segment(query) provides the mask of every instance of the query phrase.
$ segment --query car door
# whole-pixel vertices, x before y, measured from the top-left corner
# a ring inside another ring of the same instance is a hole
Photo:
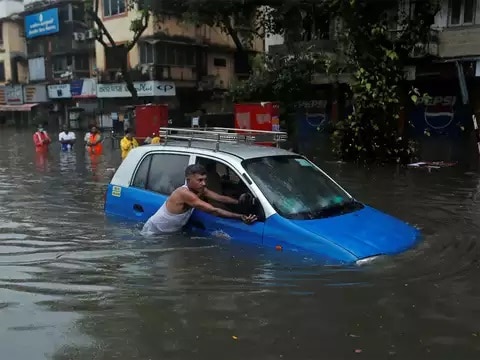
[[[133,176],[126,199],[126,205],[129,208],[124,211],[129,214],[129,218],[144,222],[158,210],[170,194],[177,188],[185,183],[184,173],[185,169],[189,164],[191,158],[190,154],[159,152],[157,153],[149,153],[141,160]]]
[[[262,244],[263,240],[264,222],[263,208],[259,205],[255,211],[260,220],[252,224],[248,225],[239,220],[223,218],[212,215],[200,210],[195,210],[190,221],[190,226],[195,230],[201,233],[205,236],[216,237],[228,240],[238,240],[258,244]],[[220,194],[236,198],[243,192],[249,192],[253,195],[251,191],[238,172],[234,170],[232,166],[221,160],[204,156],[195,156],[195,162],[204,165],[207,170],[207,188]],[[222,207],[227,210],[232,212],[243,213],[242,209],[237,206],[227,206],[205,199],[208,202],[217,207]]]

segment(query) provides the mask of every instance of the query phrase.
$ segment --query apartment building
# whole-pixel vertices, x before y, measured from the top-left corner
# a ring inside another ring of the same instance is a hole
[[[412,52],[409,62],[405,68],[406,76],[411,86],[431,95],[430,102],[417,107],[410,104],[403,115],[405,120],[412,122],[418,135],[424,134],[444,136],[459,136],[462,132],[461,128],[469,128],[471,121],[472,107],[478,117],[480,110],[480,54],[480,0],[440,0],[440,9],[434,18],[426,43],[418,44]],[[312,46],[324,53],[337,54],[340,45],[337,41],[338,27],[334,19],[314,19],[313,24],[303,20],[295,33],[287,33],[285,37],[274,35],[265,36],[266,51],[273,53],[287,54],[286,39],[300,47]],[[314,102],[317,109],[307,109],[306,112],[313,111],[321,114],[320,118],[328,118],[333,121],[347,113],[338,110],[340,105],[345,110],[350,105],[338,96],[339,88],[344,90],[350,79],[347,75],[334,80],[323,74],[316,74],[312,82],[319,87],[316,99],[307,99]],[[400,11],[415,15],[416,0],[392,1],[392,13]],[[397,25],[392,23],[392,32],[396,31]],[[304,18],[310,14],[298,14]]]
[[[15,84],[23,83],[27,82],[26,54],[25,41],[23,34],[23,24],[21,19],[12,15],[23,10],[23,1],[3,0],[0,3],[0,123],[4,123],[10,120],[20,122],[24,119],[28,119],[28,114],[16,112],[16,107],[22,103],[23,95],[23,89]]]
[[[166,14],[160,19],[151,18],[147,28],[138,42],[129,53],[128,63],[132,69],[132,76],[136,76],[138,88],[169,89],[168,93],[164,92],[139,92],[140,101],[146,103],[155,101],[169,104],[170,114],[181,114],[195,111],[201,107],[212,111],[220,108],[222,95],[229,87],[235,79],[249,73],[245,65],[232,39],[217,28],[181,23],[174,14]],[[131,21],[138,15],[138,9],[129,10],[116,0],[102,0],[101,16],[105,26],[117,44],[123,44],[132,39],[133,33],[129,30]],[[97,68],[100,83],[117,82],[119,64],[114,54],[97,42],[96,49]],[[119,94],[116,87],[104,85],[101,97],[105,96],[102,106],[105,110],[117,107],[120,103],[126,106],[129,102],[129,93]],[[263,39],[256,39],[252,51],[264,51]],[[117,98],[124,96],[123,101]]]

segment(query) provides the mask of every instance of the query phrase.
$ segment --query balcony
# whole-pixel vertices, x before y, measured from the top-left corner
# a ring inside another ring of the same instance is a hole
[[[57,55],[79,53],[93,53],[95,50],[95,39],[93,38],[93,34],[77,23],[67,22],[63,24],[62,31],[59,33],[54,35],[27,40],[27,50],[29,58],[43,56],[47,54],[49,49],[51,49],[51,55]]]
[[[320,53],[335,53],[337,49],[337,40],[319,39],[321,40],[301,41],[290,44],[290,49],[287,44],[271,45],[269,48],[269,52],[273,55],[287,55],[293,52],[301,52],[307,49],[310,51]]]
[[[410,53],[410,58],[421,58],[429,56],[438,57],[439,55],[439,31],[437,30],[431,29],[427,35],[427,40],[423,43],[417,43],[414,47]],[[391,30],[391,40],[393,41],[398,40],[401,34],[401,30]]]
[[[65,23],[64,27],[62,32],[56,36],[55,41],[52,41],[52,54],[72,53],[85,52],[93,52],[95,49],[95,41],[94,37],[93,32],[87,30],[73,23]]]

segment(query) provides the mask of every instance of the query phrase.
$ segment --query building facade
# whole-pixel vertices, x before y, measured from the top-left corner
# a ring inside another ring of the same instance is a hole
[[[54,0],[0,1],[0,105],[0,116],[16,123],[51,122],[53,126],[69,122],[72,126],[85,128],[87,124],[95,121],[103,127],[112,127],[116,120],[121,120],[134,104],[130,93],[126,88],[121,75],[118,60],[111,48],[106,48],[95,39],[95,26],[85,13],[85,2],[81,0]],[[216,28],[180,23],[175,15],[165,15],[160,19],[152,17],[145,32],[128,55],[128,64],[139,98],[138,103],[165,103],[169,105],[169,112],[172,117],[182,118],[184,114],[200,109],[213,111],[223,108],[228,111],[223,95],[235,79],[249,75],[245,55],[264,50],[263,40],[256,40],[253,46],[240,54],[231,38]],[[134,34],[130,31],[131,22],[138,14],[138,8],[128,8],[123,1],[111,0],[101,0],[99,15],[105,27],[111,34],[117,46],[131,42]],[[6,6],[11,12],[1,13],[5,3],[15,4]]]
[[[181,118],[183,114],[193,112],[201,108],[211,111],[231,110],[223,100],[223,95],[236,79],[244,75],[248,75],[248,69],[242,68],[242,60],[232,39],[218,28],[181,23],[174,14],[166,14],[159,18],[151,17],[147,28],[138,42],[129,53],[128,62],[132,70],[132,75],[138,82],[139,88],[154,83],[171,90],[167,93],[145,93],[139,101],[143,103],[154,102],[168,103],[171,116]],[[105,26],[117,44],[124,44],[131,40],[133,36],[130,26],[131,21],[139,16],[138,8],[130,9],[118,5],[117,0],[101,0],[100,15]],[[117,82],[120,67],[114,53],[98,42],[96,42],[96,55],[99,82]],[[108,111],[121,105],[126,105],[130,102],[128,97],[120,99],[107,91],[103,96],[109,96],[102,103],[102,108]],[[253,45],[252,52],[264,52],[263,40],[257,39]]]
[[[410,104],[403,116],[405,121],[413,122],[418,136],[423,134],[445,136],[457,136],[461,134],[462,129],[470,127],[472,111],[480,116],[480,42],[480,0],[441,0],[439,10],[433,20],[427,42],[417,45],[410,55],[409,64],[404,68],[409,85],[429,94],[431,98],[429,102],[417,107]],[[265,39],[266,51],[270,53],[285,54],[289,52],[285,40],[304,48],[313,46],[320,52],[338,55],[340,46],[337,35],[340,28],[335,19],[321,19],[310,21],[304,21],[309,13],[299,13],[299,25],[297,30],[283,36],[267,35]],[[332,121],[348,112],[339,110],[336,106],[343,100],[337,98],[335,88],[351,81],[348,75],[333,80],[324,74],[316,74],[312,81],[319,86],[316,113],[320,112],[323,118],[329,117]],[[400,13],[415,14],[416,0],[399,0],[392,2],[391,14]],[[392,23],[392,33],[398,29],[398,24]],[[343,110],[349,106],[349,102],[343,102]]]

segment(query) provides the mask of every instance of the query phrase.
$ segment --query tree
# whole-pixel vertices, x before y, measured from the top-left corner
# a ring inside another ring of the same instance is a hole
[[[407,98],[407,89],[403,70],[414,47],[419,43],[428,43],[431,25],[435,14],[439,9],[439,0],[425,0],[416,2],[413,14],[408,11],[399,11],[398,2],[381,2],[377,1],[367,2],[355,1],[341,2],[339,8],[344,24],[342,41],[346,49],[348,70],[353,71],[353,81],[351,86],[355,111],[345,119],[338,122],[336,130],[333,135],[335,153],[344,160],[376,161],[385,162],[406,162],[413,156],[415,149],[414,145],[399,128],[399,117]],[[417,95],[413,94],[412,100],[417,100]],[[393,31],[391,24],[397,25]]]
[[[299,27],[305,18],[328,14],[332,18],[339,18],[342,24],[337,60],[323,56],[324,70],[334,77],[342,73],[353,73],[353,80],[350,85],[355,112],[346,119],[339,122],[333,136],[335,153],[344,160],[381,161],[406,161],[413,153],[412,143],[399,131],[399,114],[405,102],[407,90],[405,85],[403,68],[408,62],[410,54],[417,44],[427,42],[434,15],[439,9],[439,0],[417,0],[413,11],[399,11],[401,2],[397,0],[338,0],[322,1],[292,0],[283,2],[273,1],[245,1],[241,3],[250,6],[268,6],[267,10],[262,10],[262,24],[264,32],[289,35],[298,33]],[[296,37],[287,36],[288,56],[267,57],[266,65],[247,80],[236,85],[232,92],[237,99],[263,101],[268,99],[292,102],[303,93],[298,89],[309,89],[311,85],[311,75],[319,69],[319,59],[311,55],[312,51],[296,51]],[[204,18],[200,14],[222,22],[231,10],[237,11],[238,1],[221,7],[216,3],[192,0],[198,19]],[[236,16],[232,13],[230,19]]]
[[[127,87],[131,94],[133,102],[137,102],[138,95],[131,76],[128,64],[128,54],[136,44],[148,26],[151,15],[151,9],[147,6],[143,7],[142,10],[138,10],[138,16],[130,23],[130,29],[133,33],[132,40],[124,44],[119,45],[115,41],[113,37],[104,24],[99,14],[100,0],[91,0],[86,3],[85,9],[86,13],[94,23],[95,29],[95,38],[104,48],[106,52],[118,59],[121,65],[120,70]],[[135,10],[136,1],[127,0],[126,6],[128,10]]]

